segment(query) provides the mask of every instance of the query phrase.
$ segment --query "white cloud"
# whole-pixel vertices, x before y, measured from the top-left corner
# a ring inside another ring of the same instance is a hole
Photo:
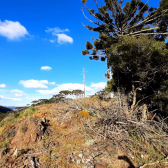
[[[59,38],[57,40],[53,39],[55,40],[48,40],[52,43],[54,43],[56,40],[59,44],[68,43],[73,43],[73,38],[69,36],[66,34],[65,33],[65,32],[69,32],[69,29],[65,28],[67,29],[61,29],[57,27],[53,28],[46,28],[48,29],[44,31],[48,32],[46,33],[51,32],[53,36],[57,36]]]
[[[16,89],[12,90],[11,89],[11,93],[15,93],[15,96],[20,97],[28,95],[27,94],[20,90]]]
[[[42,65],[41,70],[51,70],[52,68],[48,66],[43,66]]]
[[[46,89],[49,87],[45,85],[49,84],[53,84],[52,85],[56,83],[54,82],[49,82],[46,80],[38,80],[30,79],[32,80],[27,80],[23,81],[25,80],[20,80],[19,84],[21,84],[26,88],[42,88]]]
[[[57,87],[51,90],[38,90],[36,91],[42,94],[49,95],[53,95],[57,94],[62,90],[72,90],[70,91],[78,89],[81,90],[83,90],[84,88],[83,84],[73,83],[66,83],[64,84],[58,85]],[[85,88],[86,91],[91,92],[92,90],[92,89],[86,86]]]
[[[26,97],[27,100],[37,100],[41,98],[38,97]]]
[[[0,84],[0,88],[5,88],[7,86],[4,84]]]
[[[105,86],[106,86],[108,85],[104,82],[101,82],[97,83],[93,83],[89,86],[94,89],[95,92],[99,91],[105,88]]]
[[[0,35],[5,37],[11,40],[16,40],[22,37],[26,37],[24,36],[29,34],[25,27],[20,24],[20,23],[16,21],[16,22],[5,20],[3,23],[0,19]]]
[[[16,89],[10,91],[13,93],[22,93],[23,91]]]
[[[19,98],[11,98],[5,97],[2,95],[0,95],[0,100],[6,100],[17,101],[21,101],[21,99]]]
[[[58,86],[51,90],[38,90],[36,91],[42,94],[49,95],[53,95],[57,94],[62,90],[77,90],[75,89],[83,90],[84,88],[83,84],[73,83],[67,83],[59,85]],[[101,90],[105,88],[106,84],[105,82],[102,82],[98,83],[93,83],[89,86],[91,87],[85,86],[86,94],[88,95],[96,93],[96,92]]]
[[[55,85],[57,83],[53,82],[49,82],[50,85]]]
[[[54,40],[48,40],[52,43],[54,43],[56,41]]]
[[[67,43],[65,42],[73,43],[73,39],[69,36],[68,36],[65,34],[56,34],[58,37],[58,41],[56,41],[60,44]]]
[[[27,95],[28,94],[22,93],[15,93],[15,96],[20,97]]]
[[[55,35],[59,33],[67,32],[70,31],[66,28],[67,29],[61,29],[57,27],[53,28],[51,28],[47,27],[47,30],[44,31],[48,32],[52,32],[53,35]]]

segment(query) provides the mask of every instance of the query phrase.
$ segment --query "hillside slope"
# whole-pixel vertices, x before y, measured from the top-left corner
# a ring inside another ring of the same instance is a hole
[[[167,131],[163,131],[163,129],[153,128],[159,123],[151,120],[145,121],[146,125],[144,125],[144,121],[137,121],[133,115],[127,116],[125,112],[125,107],[119,111],[117,103],[112,101],[106,102],[98,100],[86,99],[80,99],[65,103],[63,103],[42,105],[37,107],[30,107],[18,113],[10,113],[4,120],[0,122],[0,167],[5,168],[9,167],[16,168],[26,168],[30,167],[45,168],[84,168],[114,168],[116,167],[121,168],[138,167],[150,164],[154,167],[166,167],[166,162],[168,151]],[[162,122],[162,128],[166,129],[166,125]]]
[[[0,106],[0,111],[1,113],[5,113],[9,111],[12,111],[12,109],[2,106]]]

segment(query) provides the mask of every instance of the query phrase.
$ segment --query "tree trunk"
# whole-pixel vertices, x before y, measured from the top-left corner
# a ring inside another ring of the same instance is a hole
[[[136,90],[134,85],[132,85],[133,97],[133,102],[131,106],[131,112],[132,112],[136,103],[136,99],[137,89]]]
[[[144,104],[142,112],[142,121],[148,120],[147,119],[147,111],[148,109],[146,104]]]
[[[121,106],[121,95],[120,88],[117,88],[118,94],[118,102],[120,108]]]

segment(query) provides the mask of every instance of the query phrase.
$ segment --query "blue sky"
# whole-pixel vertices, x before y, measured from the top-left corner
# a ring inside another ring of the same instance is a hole
[[[81,52],[85,47],[86,41],[91,40],[91,36],[97,38],[98,34],[90,31],[82,26],[82,22],[85,24],[90,24],[83,15],[81,9],[83,5],[80,0],[63,0],[59,1],[55,0],[8,0],[0,0],[0,59],[1,57],[0,66],[0,105],[7,106],[21,106],[32,103],[30,102],[40,98],[51,98],[53,94],[57,94],[61,90],[66,90],[83,89],[83,79],[82,72],[84,67],[86,71],[86,94],[89,95],[104,88],[107,80],[104,76],[107,70],[105,62],[97,61],[90,61],[88,57],[82,56]],[[94,0],[88,0],[88,8],[95,8]],[[151,0],[149,4],[156,7],[159,1],[155,0]],[[98,0],[98,4],[103,5],[103,0]],[[89,15],[86,11],[86,14],[89,18]]]

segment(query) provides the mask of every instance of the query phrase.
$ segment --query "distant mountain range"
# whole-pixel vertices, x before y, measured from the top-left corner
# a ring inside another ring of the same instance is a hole
[[[1,106],[0,107],[0,111],[1,113],[5,113],[9,111],[12,111],[12,109],[7,107]]]

